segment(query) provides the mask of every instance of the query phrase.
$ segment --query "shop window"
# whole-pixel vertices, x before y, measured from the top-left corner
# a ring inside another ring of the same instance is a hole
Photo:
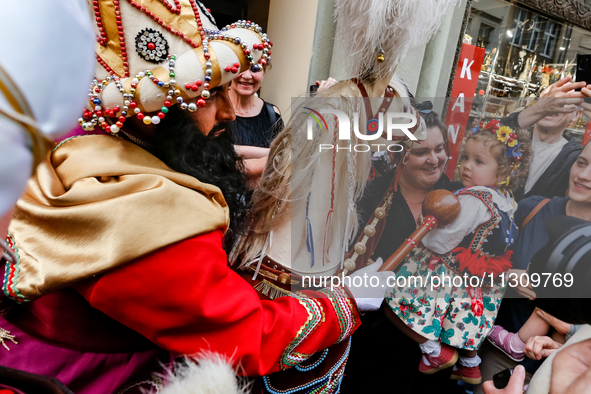
[[[553,22],[547,21],[543,39],[541,56],[548,58],[552,58],[556,46],[556,42],[559,31],[559,25]]]
[[[513,38],[511,44],[517,46],[521,46],[522,41],[524,33],[524,28],[525,22],[527,18],[527,11],[520,9],[517,15],[516,19],[514,19],[515,25],[515,31],[513,34]]]
[[[537,15],[532,17],[531,21],[525,24],[526,26],[524,28],[528,29],[529,37],[527,44],[527,49],[531,51],[535,51],[536,49],[538,39],[540,35],[540,27],[539,18]]]
[[[488,25],[484,23],[482,23],[479,29],[477,44],[477,46],[483,47],[484,48],[488,48],[488,47],[492,40],[492,35],[495,29],[493,26]]]

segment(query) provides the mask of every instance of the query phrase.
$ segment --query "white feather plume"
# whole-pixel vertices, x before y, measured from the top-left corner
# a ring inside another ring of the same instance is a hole
[[[393,74],[398,63],[403,59],[410,48],[426,44],[437,30],[447,12],[450,5],[455,4],[458,0],[336,0],[335,11],[335,17],[338,22],[338,31],[336,35],[340,45],[345,46],[350,54],[348,68],[351,78],[376,79],[388,78]],[[381,63],[376,61],[381,48],[384,52],[385,61]]]

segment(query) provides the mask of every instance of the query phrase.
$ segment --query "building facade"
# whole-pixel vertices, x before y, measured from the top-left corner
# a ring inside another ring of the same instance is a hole
[[[434,99],[436,112],[443,112],[446,102],[435,98],[449,97],[458,63],[458,57],[464,41],[483,48],[487,51],[474,95],[486,103],[472,115],[477,116],[499,116],[526,104],[526,98],[537,95],[547,85],[564,76],[575,73],[577,54],[591,54],[591,0],[462,0],[455,7],[451,8],[433,39],[425,47],[412,49],[396,71],[407,83],[411,92],[419,98]],[[252,19],[264,27],[275,44],[273,51],[273,68],[268,71],[260,93],[264,99],[277,105],[284,114],[288,116],[292,97],[305,96],[315,81],[332,77],[338,80],[346,77],[347,49],[335,46],[334,37],[337,27],[334,18],[334,0],[217,0],[210,5],[219,25],[233,19]],[[575,129],[584,131],[585,124],[582,119]]]

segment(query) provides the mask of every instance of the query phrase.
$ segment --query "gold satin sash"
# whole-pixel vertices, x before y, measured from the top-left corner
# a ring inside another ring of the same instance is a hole
[[[21,301],[32,300],[45,294],[122,265],[170,244],[218,229],[226,230],[229,222],[229,210],[219,188],[201,182],[190,176],[173,171],[152,155],[132,143],[110,136],[83,136],[68,140],[59,145],[39,167],[36,175],[30,180],[26,192],[18,202],[9,233],[18,257],[16,264],[6,265],[4,292]],[[175,261],[171,261],[161,269],[172,269]]]

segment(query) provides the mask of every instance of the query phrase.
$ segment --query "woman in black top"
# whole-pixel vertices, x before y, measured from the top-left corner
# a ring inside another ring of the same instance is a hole
[[[266,71],[262,71],[254,73],[248,70],[237,76],[232,82],[230,89],[230,97],[233,103],[236,114],[236,118],[231,125],[234,140],[237,145],[241,145],[254,146],[264,148],[268,148],[271,142],[275,137],[284,127],[279,110],[273,105],[255,96],[261,85]]]

